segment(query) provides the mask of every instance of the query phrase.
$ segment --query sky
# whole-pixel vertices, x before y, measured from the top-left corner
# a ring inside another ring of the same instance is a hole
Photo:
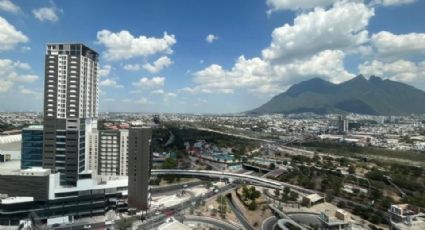
[[[100,53],[100,111],[110,112],[236,113],[256,108],[274,96],[285,91],[293,84],[316,77],[336,83],[340,83],[361,74],[367,77],[373,75],[406,83],[425,91],[425,0],[209,0],[139,0],[129,1],[107,0],[39,1],[17,0],[0,0],[0,111],[41,111],[43,106],[44,60],[46,44],[52,42],[70,42],[83,43]]]

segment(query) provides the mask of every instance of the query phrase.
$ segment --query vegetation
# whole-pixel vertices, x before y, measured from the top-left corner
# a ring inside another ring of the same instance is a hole
[[[115,223],[115,229],[120,230],[127,230],[132,228],[132,225],[134,221],[132,218],[122,218],[118,220]]]
[[[177,168],[177,163],[175,159],[171,158],[166,158],[162,165],[162,169],[173,169]],[[169,183],[173,183],[175,181],[176,177],[175,175],[163,175],[165,176],[161,176]]]
[[[219,195],[221,196],[217,197],[216,201],[219,205],[217,209],[218,212],[221,218],[226,218],[227,208],[227,203],[226,199],[223,195]]]
[[[293,201],[297,201],[299,196],[297,192],[291,191],[292,190],[288,187],[285,187],[283,190],[282,196],[281,198],[283,202]]]
[[[417,152],[412,151],[390,150],[382,148],[372,147],[360,147],[350,144],[345,143],[325,142],[313,141],[315,142],[309,142],[301,143],[300,146],[306,147],[315,151],[320,152],[346,156],[352,157],[354,156],[363,158],[371,156],[388,158],[403,159],[403,160],[407,159],[413,161],[417,161],[425,163],[425,154]]]
[[[156,141],[154,144],[154,151],[160,152],[167,151],[173,151],[178,153],[184,152],[185,148],[186,141],[192,145],[196,142],[200,140],[204,140],[211,143],[214,143],[221,147],[230,147],[237,158],[249,151],[253,150],[259,146],[259,143],[256,141],[227,135],[214,132],[200,130],[186,126],[182,127],[176,124],[168,123],[165,128],[161,128],[153,130],[153,137]],[[165,146],[172,132],[174,136],[174,140],[170,145]]]
[[[261,196],[261,192],[256,190],[257,189],[253,186],[248,187],[244,185],[243,187],[242,185],[242,196],[241,200],[248,209],[253,211],[257,209],[257,206],[256,199],[260,197]],[[238,194],[239,196],[239,193]]]

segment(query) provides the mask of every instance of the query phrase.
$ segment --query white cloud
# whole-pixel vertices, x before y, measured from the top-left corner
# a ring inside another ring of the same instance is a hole
[[[162,89],[159,89],[151,91],[151,94],[159,95],[163,97],[164,102],[170,101],[168,100],[171,98],[177,97],[177,94],[172,92],[167,92]]]
[[[140,70],[140,65],[138,64],[127,64],[125,65],[124,65],[123,69],[127,70],[128,71],[136,71]]]
[[[424,89],[425,85],[425,61],[417,63],[401,59],[395,61],[386,63],[381,61],[375,60],[371,62],[366,62],[360,65],[359,66],[359,72],[367,76],[372,75],[378,76],[390,79],[407,83],[415,86]]]
[[[116,80],[112,79],[106,79],[102,81],[99,84],[102,86],[116,88],[123,88],[123,85],[120,85]]]
[[[191,93],[215,93],[230,94],[239,89],[247,89],[249,92],[270,95],[281,92],[294,83],[314,77],[320,77],[336,83],[349,79],[355,75],[345,71],[343,60],[345,55],[343,51],[337,50],[325,50],[305,60],[298,60],[288,63],[270,63],[259,58],[246,59],[244,56],[239,57],[234,66],[229,70],[225,70],[219,65],[214,64],[200,71],[194,73],[194,79],[195,86],[191,87],[185,87],[180,91]]]
[[[13,78],[14,81],[22,83],[30,83],[35,82],[38,78],[38,76],[36,75],[29,74],[25,75],[22,75],[18,76],[15,78]]]
[[[107,102],[114,102],[117,100],[114,98],[105,98],[104,101]]]
[[[216,40],[218,40],[218,36],[212,34],[208,34],[206,38],[205,37],[206,42],[211,43],[212,43]]]
[[[141,56],[145,56],[153,55],[159,53],[165,53],[170,54],[173,52],[171,48],[176,42],[175,35],[169,35],[165,32],[162,38],[148,37],[142,35],[138,37],[134,37],[131,33],[125,30],[115,33],[108,30],[102,30],[97,33],[98,42],[106,47],[104,55],[107,60],[116,60],[129,59],[135,57]]]
[[[0,92],[6,92],[10,90],[14,85],[16,83],[31,83],[37,80],[38,76],[37,75],[29,74],[24,74],[20,73],[23,71],[27,71],[31,68],[29,64],[18,61],[13,61],[9,59],[0,59]]]
[[[57,10],[56,8],[52,6],[53,7],[44,7],[36,9],[35,9],[32,11],[34,16],[40,21],[45,21],[56,22],[60,19],[59,18],[57,14]]]
[[[393,6],[409,4],[416,2],[416,0],[374,0],[373,2],[372,0],[372,5],[376,4],[377,5],[389,6]]]
[[[275,11],[283,10],[302,11],[313,9],[317,7],[323,8],[327,8],[331,6],[337,2],[343,2],[344,0],[271,0],[266,0],[266,3],[269,8],[269,14]],[[418,0],[370,0],[372,1],[366,0],[346,0],[344,2],[368,2],[372,6],[378,5],[387,6],[395,6],[409,4],[416,2]]]
[[[40,98],[42,95],[42,93],[38,91],[36,91],[29,89],[25,88],[22,84],[18,89],[19,89],[19,93],[26,95],[28,95],[38,97]]]
[[[148,63],[144,64],[143,67],[144,69],[151,73],[156,73],[163,69],[164,68],[172,64],[173,62],[171,59],[166,56],[163,56],[158,59],[152,64]]]
[[[165,83],[165,78],[163,77],[154,77],[150,79],[146,77],[144,77],[139,80],[140,81],[134,82],[133,81],[133,85],[139,88],[147,89],[148,88],[156,88],[163,87]]]
[[[135,101],[135,103],[145,105],[153,104],[153,102],[151,102],[148,98],[144,97],[141,98]]]
[[[22,52],[26,52],[31,50],[31,47],[27,46],[22,46],[21,49]]]
[[[15,14],[20,12],[20,7],[16,5],[12,2],[9,0],[0,0],[0,10],[6,11],[12,13],[14,13]]]
[[[165,93],[166,92],[162,89],[159,89],[151,91],[152,94],[157,94],[161,95]]]
[[[262,51],[262,55],[265,60],[271,60],[276,61],[308,57],[323,50],[351,49],[368,42],[368,31],[366,30],[369,20],[374,14],[374,10],[361,3],[347,2],[349,3],[336,3],[331,9],[327,10],[320,8],[316,8],[312,11],[308,13],[298,15],[294,20],[293,25],[286,24],[273,30],[271,45]]]
[[[110,65],[103,65],[105,66],[101,66],[98,71],[99,77],[105,77],[109,75],[112,69],[112,66]]]
[[[0,81],[0,93],[9,91],[13,86],[14,83],[11,81],[2,81],[4,80]]]
[[[384,31],[372,35],[372,43],[377,50],[378,54],[385,56],[400,56],[408,54],[423,53],[425,52],[425,33],[412,33],[406,34],[396,35],[390,32]]]
[[[10,24],[9,24],[7,20],[1,17],[0,18],[0,51],[5,51],[13,49],[19,43],[25,43],[29,41],[28,37],[24,35],[21,31],[16,30],[14,26]]]
[[[270,10],[269,12],[280,10],[301,10],[312,9],[316,7],[325,7],[330,6],[335,2],[339,0],[267,0],[266,2]]]
[[[345,55],[343,51],[337,50],[325,50],[313,56],[307,60],[302,61],[298,61],[288,64],[278,65],[274,66],[275,71],[278,76],[285,76],[280,82],[287,86],[291,85],[302,80],[314,77],[320,77],[335,83],[339,83],[355,76],[345,70],[343,60]]]

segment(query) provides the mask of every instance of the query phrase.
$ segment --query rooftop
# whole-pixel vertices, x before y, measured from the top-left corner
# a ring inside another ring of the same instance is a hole
[[[0,198],[0,203],[3,204],[13,204],[18,203],[29,202],[34,201],[34,198],[32,197],[9,197],[1,199]]]
[[[43,130],[43,125],[30,125],[30,126],[23,128],[23,130]]]

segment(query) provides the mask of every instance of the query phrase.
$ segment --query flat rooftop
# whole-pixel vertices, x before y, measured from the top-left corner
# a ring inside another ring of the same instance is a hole
[[[34,201],[34,198],[32,197],[6,197],[8,198],[0,199],[0,203],[3,204],[13,204],[18,203],[29,202]]]
[[[30,126],[23,128],[23,130],[43,130],[43,125],[30,125]]]
[[[401,222],[397,223],[393,222],[393,225],[397,228],[395,229],[406,230],[424,230],[425,228],[425,214],[424,216],[416,217],[415,220],[413,220],[411,225],[406,224]]]

